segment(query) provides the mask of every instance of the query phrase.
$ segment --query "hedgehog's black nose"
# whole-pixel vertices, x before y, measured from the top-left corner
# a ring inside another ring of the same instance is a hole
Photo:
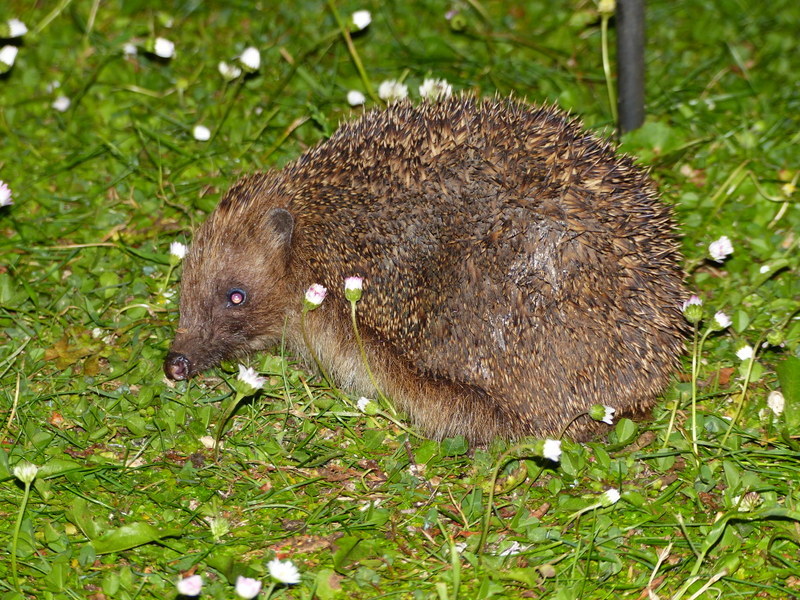
[[[178,353],[170,352],[167,356],[164,365],[164,371],[167,377],[173,380],[181,380],[188,379],[191,371],[191,363],[187,357]]]

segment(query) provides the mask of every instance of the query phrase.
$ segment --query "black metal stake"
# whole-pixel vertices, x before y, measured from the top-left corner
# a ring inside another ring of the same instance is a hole
[[[644,121],[644,55],[645,37],[644,0],[617,0],[616,16],[617,34],[618,96],[619,129],[621,134],[633,130],[641,126]]]

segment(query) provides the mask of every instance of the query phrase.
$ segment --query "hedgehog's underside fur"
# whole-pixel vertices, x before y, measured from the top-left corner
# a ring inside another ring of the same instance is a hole
[[[228,357],[277,344],[284,333],[291,349],[307,357],[298,322],[303,290],[318,282],[332,291],[321,307],[306,316],[312,345],[339,385],[355,394],[374,395],[360,360],[342,287],[345,276],[364,276],[364,291],[357,314],[380,385],[423,431],[436,439],[461,433],[474,442],[556,433],[573,417],[599,402],[629,413],[648,408],[665,385],[682,348],[682,275],[670,209],[659,200],[654,184],[644,171],[556,109],[532,107],[518,101],[481,101],[464,97],[414,107],[405,102],[365,114],[279,172],[259,173],[236,182],[198,232],[184,267],[179,331],[165,366],[168,375],[189,376]],[[232,307],[227,297],[230,289],[246,291],[246,303]],[[592,429],[584,418],[573,437]],[[185,361],[176,374],[176,357]]]

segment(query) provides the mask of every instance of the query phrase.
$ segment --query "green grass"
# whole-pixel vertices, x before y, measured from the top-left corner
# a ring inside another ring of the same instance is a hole
[[[689,285],[704,301],[695,375],[690,354],[649,421],[616,423],[605,439],[582,445],[566,442],[560,464],[542,464],[525,456],[502,465],[491,506],[491,475],[504,447],[468,452],[462,441],[426,442],[380,415],[364,415],[284,357],[264,352],[250,361],[268,380],[263,392],[246,401],[228,424],[218,461],[199,439],[214,434],[222,409],[234,396],[235,364],[188,384],[167,385],[160,367],[176,323],[179,266],[171,270],[168,248],[171,241],[185,241],[239,174],[283,165],[360,111],[347,106],[345,93],[392,78],[404,78],[413,96],[425,76],[445,77],[456,89],[557,103],[600,132],[613,133],[601,60],[600,22],[593,2],[463,2],[457,20],[447,21],[448,1],[334,3],[343,21],[358,8],[373,12],[370,28],[353,35],[353,48],[363,65],[363,77],[327,2],[115,2],[11,0],[0,5],[0,20],[17,17],[29,26],[12,69],[0,78],[0,178],[13,189],[14,206],[0,209],[0,398],[3,449],[0,453],[0,550],[12,559],[0,561],[0,598],[175,598],[178,579],[193,572],[204,576],[204,598],[232,598],[237,574],[259,578],[275,598],[646,598],[649,589],[662,598],[788,598],[800,593],[800,366],[800,309],[798,180],[800,132],[797,43],[800,6],[790,1],[704,0],[690,3],[648,2],[648,122],[623,140],[623,148],[649,165],[681,222]],[[261,49],[259,73],[226,84],[216,68],[220,60],[232,62],[248,44]],[[269,589],[266,563],[276,556],[294,561],[303,575],[299,585]],[[176,57],[162,61],[142,48],[157,35],[176,42]],[[708,244],[723,234],[732,240],[735,252],[721,264],[708,259]],[[26,460],[40,467],[29,491],[11,472]],[[786,410],[775,416],[765,403],[771,391],[782,390]],[[705,335],[718,309],[732,317],[732,326]],[[623,491],[616,505],[595,506],[609,487]],[[735,353],[745,343],[756,349],[754,361],[741,361]],[[196,123],[211,128],[210,142],[193,139]],[[65,113],[50,107],[61,93],[72,100]],[[139,43],[139,54],[125,58],[122,46]]]

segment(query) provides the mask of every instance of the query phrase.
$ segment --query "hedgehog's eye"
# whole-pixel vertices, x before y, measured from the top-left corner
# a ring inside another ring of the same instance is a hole
[[[246,293],[244,290],[237,288],[233,288],[228,292],[227,297],[227,307],[239,306],[245,303],[246,299]]]

